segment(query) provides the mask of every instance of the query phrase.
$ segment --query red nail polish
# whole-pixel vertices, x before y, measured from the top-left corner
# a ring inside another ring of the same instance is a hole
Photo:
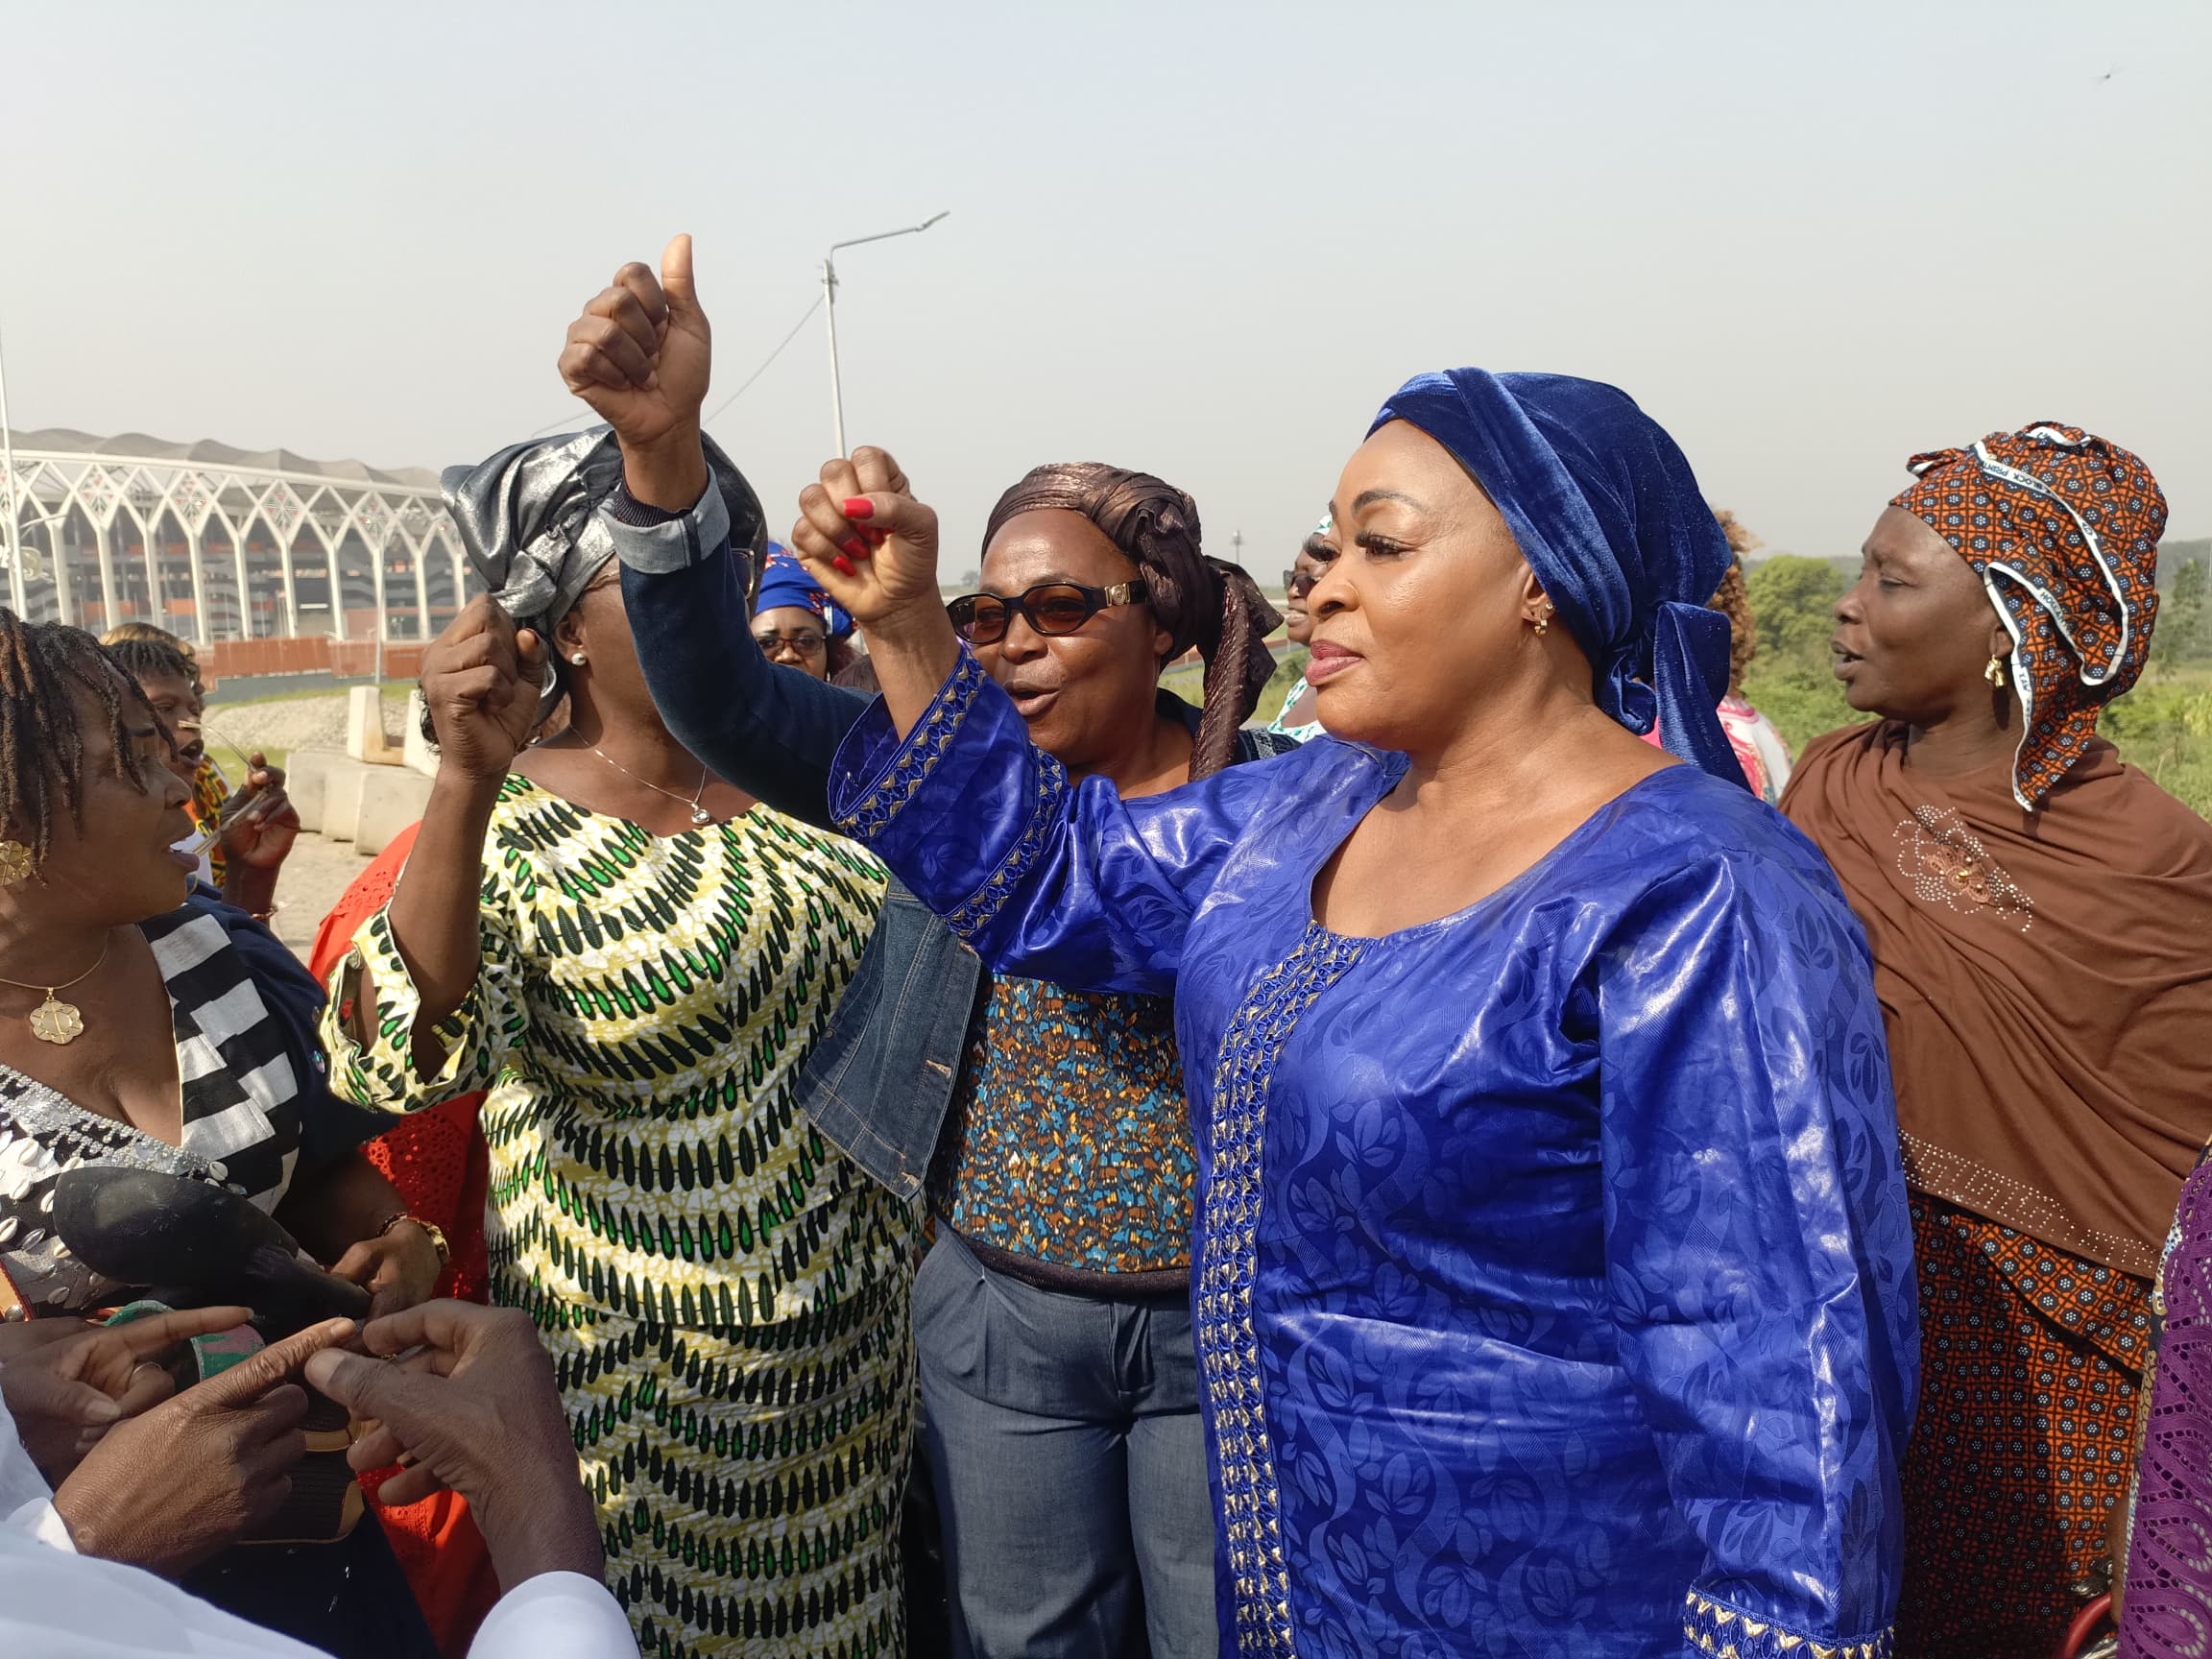
[[[880,548],[890,538],[890,533],[883,529],[873,527],[862,527],[861,534],[872,549]]]
[[[850,520],[861,520],[872,518],[874,511],[873,502],[865,497],[854,497],[843,501],[841,505],[841,514]]]
[[[841,543],[842,551],[853,558],[866,558],[869,551],[868,547],[857,536]]]
[[[851,560],[841,556],[832,561],[833,567],[845,576],[850,577],[856,575],[856,570]]]

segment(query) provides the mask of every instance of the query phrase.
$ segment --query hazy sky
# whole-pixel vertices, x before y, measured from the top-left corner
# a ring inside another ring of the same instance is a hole
[[[1915,451],[2049,418],[2082,423],[2143,454],[2168,489],[2175,537],[2212,532],[2212,5],[705,5],[386,0],[345,6],[1,1],[0,319],[13,424],[196,438],[394,466],[469,462],[573,410],[552,369],[566,322],[619,264],[690,229],[716,338],[718,401],[806,310],[827,244],[951,210],[929,233],[843,254],[840,320],[850,436],[890,446],[948,520],[948,571],[969,566],[990,501],[1034,463],[1096,458],[1157,471],[1197,496],[1213,551],[1280,570],[1382,398],[1410,373],[1457,364],[1566,372],[1618,382],[1676,434],[1713,501],[1733,507],[1775,550],[1851,552]],[[797,492],[832,446],[820,315],[713,428],[785,525]]]

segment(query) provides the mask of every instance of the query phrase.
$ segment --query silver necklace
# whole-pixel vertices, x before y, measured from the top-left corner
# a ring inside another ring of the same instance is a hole
[[[649,788],[689,806],[691,823],[698,828],[712,825],[712,815],[701,803],[709,779],[709,771],[702,763],[700,782],[692,797],[687,800],[680,795],[652,782],[613,760],[595,745],[589,751],[609,766]]]

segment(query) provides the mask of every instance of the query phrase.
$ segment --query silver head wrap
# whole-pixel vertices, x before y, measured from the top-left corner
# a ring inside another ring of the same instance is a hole
[[[541,714],[558,695],[550,647],[550,634],[615,552],[613,539],[597,510],[613,496],[624,474],[619,442],[604,423],[589,430],[509,445],[476,466],[448,468],[441,474],[442,487],[472,567],[518,627],[532,629],[547,643],[548,673]],[[755,492],[719,445],[705,438],[705,457],[730,515],[732,552],[751,554],[755,584],[767,541],[763,510]]]

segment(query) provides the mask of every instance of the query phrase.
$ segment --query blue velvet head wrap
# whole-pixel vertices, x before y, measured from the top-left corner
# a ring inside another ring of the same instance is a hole
[[[1389,398],[1369,429],[1404,420],[1449,449],[1496,505],[1545,592],[1592,664],[1598,706],[1634,733],[1657,729],[1669,751],[1717,776],[1745,781],[1715,711],[1729,681],[1729,627],[1725,616],[1706,608],[1731,560],[1727,542],[1676,444],[1622,391],[1599,383],[1557,375],[1460,369],[1416,376]]]
[[[853,617],[832,603],[813,576],[781,543],[769,542],[755,608],[757,612],[784,608],[808,610],[823,620],[825,633],[831,638],[841,638],[853,633]]]

